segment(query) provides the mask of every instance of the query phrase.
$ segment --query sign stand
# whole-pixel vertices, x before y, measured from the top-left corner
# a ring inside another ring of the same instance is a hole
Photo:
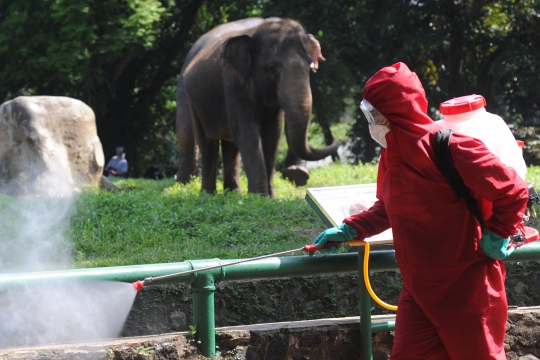
[[[360,184],[355,185],[312,188],[308,188],[305,199],[312,208],[328,227],[333,227],[342,223],[343,219],[366,210],[370,208],[376,201],[376,184]],[[372,333],[373,327],[371,321],[371,299],[364,280],[363,258],[365,249],[363,246],[358,250],[359,280],[360,322],[362,349],[362,359],[367,360],[373,360],[372,349]],[[393,239],[392,230],[388,229],[382,233],[366,239],[374,249],[380,250],[393,249]],[[391,331],[396,327],[394,322],[394,326],[384,330]]]

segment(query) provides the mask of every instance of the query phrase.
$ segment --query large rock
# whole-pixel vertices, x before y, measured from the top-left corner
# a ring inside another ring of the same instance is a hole
[[[6,102],[0,106],[0,192],[15,194],[32,193],[54,195],[67,195],[80,184],[99,184],[104,166],[104,156],[102,146],[97,134],[95,115],[91,108],[79,100],[66,97],[44,96],[27,97],[22,96]]]

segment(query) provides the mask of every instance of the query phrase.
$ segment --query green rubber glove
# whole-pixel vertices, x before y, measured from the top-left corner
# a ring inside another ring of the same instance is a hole
[[[512,254],[515,249],[514,247],[508,248],[510,242],[510,238],[503,238],[498,235],[484,229],[483,236],[480,240],[480,246],[486,255],[491,258],[497,260],[503,260],[507,258]]]
[[[329,241],[334,242],[343,242],[347,241],[352,240],[358,236],[356,230],[351,226],[345,223],[343,223],[338,226],[328,229],[322,232],[313,242],[317,248],[322,247],[325,243]],[[320,250],[320,253],[324,254],[329,253],[336,253],[340,247],[337,246],[334,246]],[[308,255],[312,256],[313,252]]]

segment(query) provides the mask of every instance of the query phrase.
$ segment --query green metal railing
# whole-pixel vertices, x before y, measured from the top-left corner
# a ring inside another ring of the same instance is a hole
[[[352,253],[324,256],[300,256],[262,259],[254,261],[153,282],[153,284],[180,283],[190,284],[192,288],[193,320],[196,326],[202,352],[204,356],[215,356],[215,326],[214,303],[215,284],[219,281],[318,275],[360,272],[360,311],[362,350],[362,359],[372,359],[372,334],[395,329],[395,323],[391,321],[371,324],[371,301],[364,282],[362,263],[364,251],[361,247],[358,254]],[[30,273],[0,274],[0,290],[31,284],[43,285],[43,281],[68,280],[102,280],[132,282],[149,277],[153,277],[239,261],[231,260],[210,259],[161,264],[82,269]],[[379,250],[370,252],[370,271],[396,270],[397,266],[394,250]],[[540,242],[530,244],[516,250],[508,261],[540,260]]]

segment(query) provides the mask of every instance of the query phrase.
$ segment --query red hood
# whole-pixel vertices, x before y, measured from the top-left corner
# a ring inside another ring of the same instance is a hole
[[[427,115],[427,101],[424,90],[421,83],[416,74],[410,70],[406,64],[399,62],[391,66],[383,68],[373,75],[367,82],[362,96],[373,105],[380,113],[386,117],[391,124],[392,131],[399,138],[403,130],[410,135],[422,135],[429,131],[425,126],[433,124],[433,120]]]

